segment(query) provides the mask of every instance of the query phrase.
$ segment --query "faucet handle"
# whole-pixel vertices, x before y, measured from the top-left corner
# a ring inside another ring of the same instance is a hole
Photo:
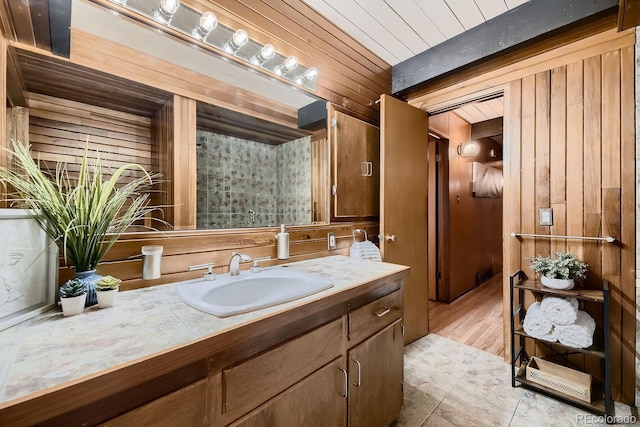
[[[188,271],[193,271],[203,269],[209,269],[207,273],[203,275],[203,279],[208,281],[211,280],[215,280],[216,276],[216,275],[213,271],[214,263],[204,263],[206,264],[201,264],[197,265],[189,266]]]
[[[250,269],[250,272],[255,273],[259,272],[261,271],[261,267],[259,266],[259,262],[262,261],[270,260],[272,256],[267,256],[263,257],[253,258],[253,265]]]

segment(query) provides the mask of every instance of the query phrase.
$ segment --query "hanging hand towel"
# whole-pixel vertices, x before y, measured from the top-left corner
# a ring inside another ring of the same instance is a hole
[[[576,321],[578,309],[578,300],[572,297],[566,298],[551,296],[545,296],[540,304],[543,315],[555,325],[568,325],[572,324]]]
[[[557,337],[553,325],[543,314],[540,308],[540,302],[534,302],[527,310],[525,318],[523,322],[523,328],[526,333],[532,337],[552,342],[557,342]]]
[[[590,347],[593,343],[593,336],[596,325],[594,319],[587,313],[581,310],[577,314],[577,318],[574,324],[570,325],[559,325],[555,326],[559,342],[564,345],[576,348],[585,348]]]
[[[377,261],[382,261],[382,260],[379,248],[369,240],[366,240],[361,242],[354,242],[350,249],[350,256],[352,257],[372,260]]]

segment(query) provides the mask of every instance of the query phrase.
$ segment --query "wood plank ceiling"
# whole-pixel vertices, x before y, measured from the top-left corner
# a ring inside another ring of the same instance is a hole
[[[309,5],[363,45],[390,64],[395,65],[463,32],[527,2],[527,0],[405,0],[401,1],[385,0],[303,0]]]

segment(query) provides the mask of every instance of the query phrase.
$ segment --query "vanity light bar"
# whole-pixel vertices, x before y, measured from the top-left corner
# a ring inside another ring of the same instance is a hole
[[[242,29],[235,30],[220,23],[215,14],[209,11],[202,13],[195,10],[177,0],[106,0],[111,3],[120,7],[116,10],[131,16],[135,14],[149,18],[177,32],[179,37],[186,41],[191,41],[194,47],[209,46],[234,57],[241,61],[270,73],[293,84],[312,91],[316,91],[318,72],[317,68],[301,66],[295,56],[285,56],[277,52],[273,45],[259,43],[251,39],[246,31]],[[223,59],[227,59],[227,55],[222,55]]]

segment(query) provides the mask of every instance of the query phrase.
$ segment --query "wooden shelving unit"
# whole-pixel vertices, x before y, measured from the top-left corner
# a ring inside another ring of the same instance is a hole
[[[604,281],[602,290],[557,290],[545,287],[540,283],[525,279],[523,271],[519,270],[510,276],[511,344],[512,386],[516,388],[517,382],[523,386],[595,413],[609,417],[613,414],[613,401],[611,397],[611,365],[609,335],[609,296],[608,283]],[[569,297],[573,297],[581,301],[588,301],[602,304],[603,320],[601,330],[596,330],[593,345],[583,349],[566,346],[556,342],[550,342],[532,337],[523,330],[522,326],[525,315],[523,303],[525,291],[531,292],[537,295],[551,295]],[[531,381],[526,378],[525,368],[529,359],[524,346],[525,339],[530,339],[548,346],[556,351],[558,356],[573,354],[577,352],[592,356],[601,359],[604,366],[604,384],[593,379],[592,386],[592,402],[586,402]]]

